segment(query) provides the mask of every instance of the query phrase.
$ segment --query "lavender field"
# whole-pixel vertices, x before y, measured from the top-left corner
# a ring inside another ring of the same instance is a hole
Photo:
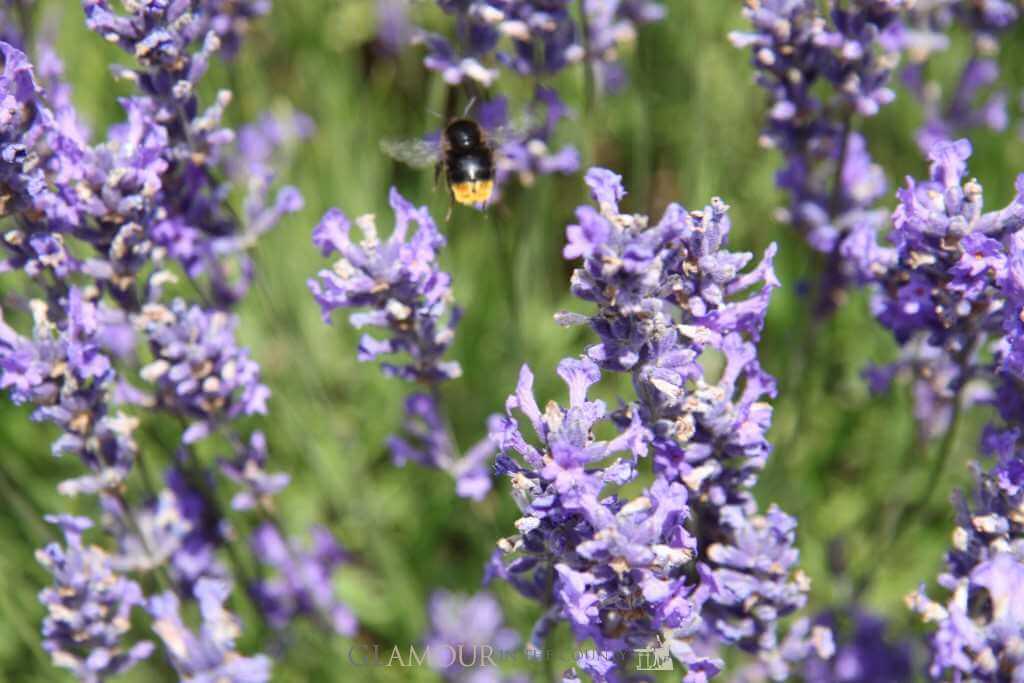
[[[0,681],[372,682],[777,681],[837,682],[1024,681],[1024,1],[995,0],[0,0],[0,577]],[[479,123],[486,139],[474,152],[481,185],[443,131],[458,116]]]

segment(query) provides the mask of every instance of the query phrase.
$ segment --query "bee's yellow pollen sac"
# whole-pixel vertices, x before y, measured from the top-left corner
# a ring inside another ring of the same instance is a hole
[[[493,180],[481,180],[456,183],[451,186],[452,192],[456,202],[466,205],[470,205],[487,202],[493,191]]]

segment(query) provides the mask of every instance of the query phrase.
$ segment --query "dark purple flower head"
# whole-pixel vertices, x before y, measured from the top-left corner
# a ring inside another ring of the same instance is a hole
[[[152,628],[162,641],[169,660],[181,677],[186,680],[232,683],[264,683],[270,680],[271,660],[264,655],[245,656],[236,651],[236,641],[241,633],[240,619],[223,607],[232,589],[227,581],[203,578],[196,582],[193,595],[199,605],[201,624],[198,633],[186,626],[180,615],[180,601],[172,591],[150,597],[147,608],[153,620]]]
[[[826,612],[815,618],[814,623],[819,627],[824,627],[836,635],[837,641],[834,655],[828,658],[808,657],[804,669],[804,679],[809,683],[900,683],[911,679],[913,672],[910,641],[894,642],[885,634],[889,624],[882,618],[855,607],[847,610]]]
[[[308,549],[286,540],[273,523],[265,522],[256,529],[250,541],[253,551],[263,564],[276,571],[276,575],[259,582],[254,589],[257,600],[268,621],[277,628],[284,628],[298,617],[308,617],[326,626],[338,634],[350,636],[356,632],[357,624],[354,616],[345,604],[336,598],[333,586],[333,576],[337,568],[346,562],[349,557],[326,528],[315,526],[310,529],[311,545]]]
[[[201,440],[223,423],[241,416],[266,412],[269,389],[260,382],[259,366],[250,356],[248,350],[238,347],[235,337],[236,320],[232,315],[221,311],[209,312],[197,306],[190,306],[183,300],[176,298],[169,307],[154,304],[147,307],[143,313],[147,336],[154,358],[142,371],[143,378],[155,385],[157,405],[192,422],[181,438],[186,444]]]
[[[409,360],[404,366],[385,362],[381,368],[387,374],[411,381],[434,383],[459,376],[462,372],[457,362],[442,360],[454,337],[454,329],[460,313],[458,308],[449,309],[452,297],[450,275],[439,268],[438,253],[445,241],[425,206],[416,208],[392,189],[389,200],[396,216],[396,226],[386,242],[379,239],[373,215],[362,216],[356,220],[364,238],[357,244],[350,237],[351,223],[338,209],[330,209],[313,232],[313,242],[326,257],[337,253],[338,259],[331,270],[321,270],[317,279],[309,279],[308,286],[321,307],[325,321],[329,323],[331,314],[337,308],[369,309],[351,315],[350,322],[356,328],[371,326],[382,328],[389,336],[383,340],[365,334],[360,343],[359,358],[365,362],[386,354],[408,354]],[[417,225],[416,231],[409,235],[410,222]]]
[[[78,680],[97,683],[129,669],[152,653],[153,644],[148,641],[140,641],[130,647],[123,645],[122,640],[129,630],[132,609],[144,605],[142,590],[137,583],[116,573],[107,554],[97,546],[84,544],[82,533],[93,525],[89,519],[67,515],[46,516],[46,520],[60,527],[65,538],[65,547],[53,542],[36,552],[37,560],[53,575],[54,585],[40,592],[39,599],[48,610],[42,629],[44,649],[49,652],[54,665],[71,670]]]
[[[197,581],[204,578],[225,579],[229,577],[228,569],[217,559],[217,552],[227,544],[232,535],[229,522],[224,518],[216,500],[211,500],[209,492],[213,491],[214,481],[213,473],[209,471],[188,471],[173,467],[168,469],[166,475],[167,487],[173,493],[178,514],[188,532],[182,535],[180,545],[170,558],[169,567],[170,574],[184,591],[191,592]]]

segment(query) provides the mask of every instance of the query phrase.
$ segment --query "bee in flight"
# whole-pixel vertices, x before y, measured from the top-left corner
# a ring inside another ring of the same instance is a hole
[[[495,178],[494,141],[484,131],[480,124],[467,117],[453,119],[444,129],[439,139],[435,140],[420,139],[403,141],[383,140],[380,147],[388,156],[414,167],[420,168],[435,165],[435,182],[443,176],[445,180],[451,197],[455,202],[465,205],[485,205],[492,196]]]

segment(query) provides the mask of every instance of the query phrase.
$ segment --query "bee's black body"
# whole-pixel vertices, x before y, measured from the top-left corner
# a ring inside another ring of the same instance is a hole
[[[452,196],[456,202],[464,204],[477,204],[484,203],[489,199],[493,189],[494,173],[494,152],[485,139],[482,129],[475,121],[465,118],[453,120],[445,129],[443,135],[443,157],[437,168],[438,175],[443,171]]]

